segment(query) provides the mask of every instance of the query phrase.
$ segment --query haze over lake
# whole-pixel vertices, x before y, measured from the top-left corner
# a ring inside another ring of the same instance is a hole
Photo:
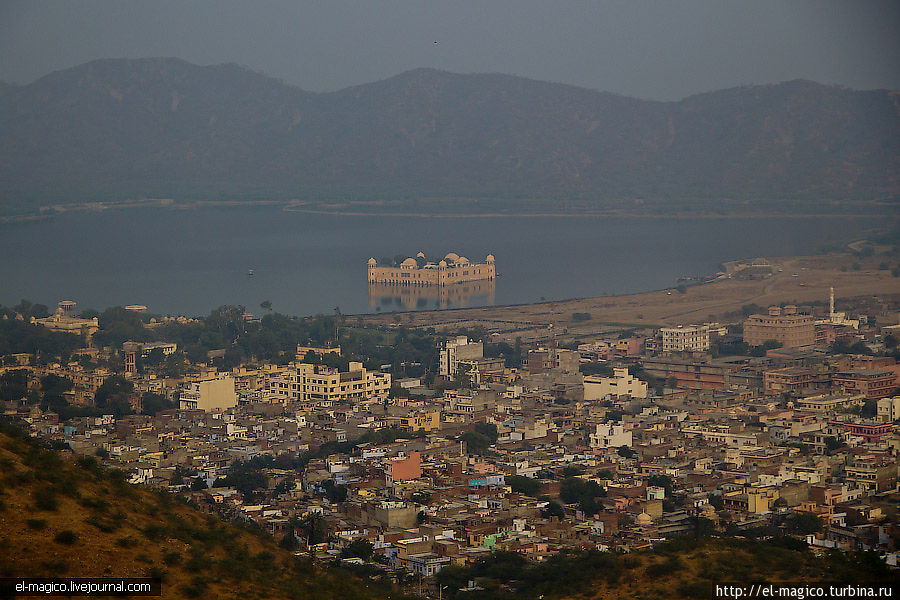
[[[189,210],[141,209],[70,213],[45,221],[0,226],[0,304],[11,305],[24,298],[52,306],[61,299],[76,300],[79,310],[129,304],[145,304],[152,313],[201,315],[222,304],[243,305],[258,315],[260,302],[270,299],[276,311],[297,316],[331,312],[338,306],[344,314],[407,309],[411,306],[389,297],[371,299],[366,281],[366,260],[371,257],[413,256],[420,250],[433,257],[453,251],[481,263],[489,252],[495,254],[499,275],[492,298],[481,292],[464,299],[451,298],[447,306],[519,303],[646,291],[674,286],[678,277],[715,274],[721,262],[743,258],[808,254],[823,244],[884,223],[872,218],[728,218],[700,219],[564,217],[443,218],[346,216],[286,212],[274,208]],[[411,307],[432,309],[440,304],[437,299],[418,299]]]

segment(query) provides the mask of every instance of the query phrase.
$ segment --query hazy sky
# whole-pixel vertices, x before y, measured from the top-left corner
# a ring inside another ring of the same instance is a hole
[[[313,91],[327,91],[382,79],[416,67],[431,67],[464,73],[497,72],[567,83],[650,99],[678,99],[694,93],[752,83],[768,83],[800,78],[864,89],[883,88],[900,89],[900,3],[896,0],[659,0],[586,1],[546,0],[383,0],[347,1],[121,0],[0,0],[0,80],[24,84],[52,71],[100,58],[174,56],[199,64],[238,63]]]

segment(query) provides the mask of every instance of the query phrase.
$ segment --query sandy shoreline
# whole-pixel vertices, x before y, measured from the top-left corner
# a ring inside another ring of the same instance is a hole
[[[896,218],[896,214],[889,210],[882,212],[839,213],[805,212],[801,213],[735,212],[724,214],[709,212],[680,212],[671,214],[623,210],[619,209],[592,211],[554,212],[478,212],[444,213],[405,211],[346,210],[327,208],[304,208],[314,203],[293,200],[218,200],[176,201],[170,198],[148,198],[122,201],[102,201],[42,206],[39,213],[0,215],[0,223],[8,224],[44,220],[70,212],[94,212],[123,209],[156,207],[177,210],[191,210],[221,207],[281,207],[282,211],[332,216],[457,219],[481,218],[608,218],[675,219],[730,219],[739,218],[758,219],[779,218],[794,219],[817,218],[866,218],[881,217]],[[329,206],[327,202],[318,205]]]
[[[771,277],[755,280],[722,279],[708,284],[688,286],[683,294],[674,288],[643,293],[617,296],[604,296],[524,305],[365,315],[358,316],[366,323],[385,325],[396,323],[411,326],[446,328],[479,325],[500,333],[504,339],[514,339],[516,333],[545,330],[550,325],[558,331],[567,331],[569,335],[585,334],[606,328],[613,324],[643,327],[685,324],[713,321],[724,322],[741,320],[732,313],[739,312],[744,305],[755,304],[762,307],[783,303],[824,302],[828,300],[829,288],[833,286],[840,311],[841,300],[869,295],[900,300],[900,278],[892,276],[891,271],[877,268],[886,257],[873,257],[863,260],[848,254],[833,254],[821,256],[791,257],[768,259],[774,270]],[[591,314],[590,321],[575,321],[572,316],[575,312]],[[890,258],[891,267],[896,263],[896,258]],[[859,270],[852,269],[854,263],[859,263]]]

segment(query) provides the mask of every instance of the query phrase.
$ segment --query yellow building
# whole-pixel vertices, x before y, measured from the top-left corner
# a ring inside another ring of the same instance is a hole
[[[428,431],[432,431],[440,429],[440,411],[429,411],[427,412],[421,412],[400,418],[400,425],[413,431],[417,431],[421,430]]]
[[[307,401],[323,404],[331,404],[351,401],[372,400],[382,402],[386,400],[391,386],[391,376],[383,372],[366,370],[360,362],[350,362],[348,371],[344,372],[321,365],[298,363],[282,369],[273,370],[265,375],[264,389],[266,399],[271,402],[290,402]]]
[[[41,325],[50,330],[74,334],[78,335],[85,334],[89,344],[93,334],[99,330],[99,322],[97,316],[90,319],[84,319],[70,316],[58,311],[49,317],[37,319],[32,317],[31,322]]]
[[[180,394],[180,408],[185,409],[197,409],[209,412],[219,412],[237,405],[237,395],[235,391],[235,382],[233,376],[226,374],[222,374],[209,378],[204,378],[185,382],[185,387]]]
[[[370,284],[377,283],[410,286],[444,286],[464,282],[495,279],[494,255],[488,253],[485,264],[472,263],[466,257],[450,252],[439,263],[427,262],[423,253],[419,252],[416,258],[406,258],[398,267],[388,266],[379,266],[374,258],[368,259],[367,280]]]

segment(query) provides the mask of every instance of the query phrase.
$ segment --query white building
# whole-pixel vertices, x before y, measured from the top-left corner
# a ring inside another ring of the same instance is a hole
[[[877,403],[877,420],[884,422],[891,422],[900,419],[900,396],[895,396],[895,397],[879,399]]]
[[[439,365],[439,374],[445,377],[453,377],[456,373],[459,361],[483,358],[483,342],[470,342],[466,336],[460,336],[445,342],[440,352]]]
[[[237,406],[237,397],[234,379],[231,375],[224,374],[213,378],[200,380],[187,383],[187,387],[180,392],[180,408],[185,409],[200,409],[208,412],[215,411],[220,411]]]
[[[597,424],[595,433],[590,434],[590,444],[592,448],[604,449],[609,448],[618,448],[622,446],[631,446],[633,442],[633,435],[631,431],[618,424]]]
[[[691,325],[669,328],[662,328],[660,331],[662,339],[662,352],[703,351],[709,350],[710,344],[709,331],[709,327],[704,325]]]
[[[633,398],[646,398],[648,394],[648,387],[647,383],[631,375],[627,368],[615,368],[613,377],[590,375],[584,377],[584,401],[601,400],[613,396],[623,396],[627,395]]]

